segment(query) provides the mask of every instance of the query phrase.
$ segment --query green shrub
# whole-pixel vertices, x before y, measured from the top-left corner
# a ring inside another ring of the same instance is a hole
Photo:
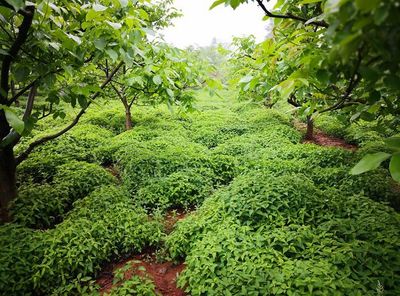
[[[99,108],[90,109],[87,115],[83,118],[83,122],[98,126],[102,128],[107,129],[111,131],[115,134],[119,134],[125,130],[125,115],[124,110],[122,104],[116,107],[103,106],[99,106]]]
[[[31,279],[32,275],[32,267],[38,264],[43,250],[41,242],[42,234],[43,233],[14,224],[8,224],[0,226],[0,250],[2,255],[0,257],[0,290],[2,295],[33,295],[33,291],[34,287]]]
[[[103,295],[116,296],[140,295],[143,296],[156,296],[158,295],[155,290],[155,286],[151,279],[143,276],[133,275],[126,279],[126,272],[129,270],[139,269],[141,267],[136,267],[129,261],[126,265],[114,271],[114,277],[113,282],[114,286],[108,293],[104,293]]]
[[[210,232],[194,244],[192,251],[186,260],[186,267],[178,282],[181,287],[187,286],[186,290],[192,295],[315,295],[363,295],[365,291],[358,281],[348,278],[347,270],[343,270],[333,262],[320,253],[334,251],[335,247],[328,235],[314,233],[309,227],[297,226],[278,228],[269,232],[252,232],[247,228],[242,226],[221,224],[217,228],[215,232]]]
[[[19,165],[17,174],[18,178],[18,183],[21,184],[32,182],[36,183],[51,182],[58,166],[72,160],[77,160],[95,162],[96,156],[94,152],[96,148],[107,144],[112,136],[112,133],[102,128],[92,125],[87,124],[85,125],[79,125],[64,135],[39,147],[30,155],[28,159],[23,162]]]
[[[259,155],[255,155],[256,158],[276,160],[280,159],[291,160],[301,160],[307,163],[308,166],[313,168],[320,167],[334,167],[352,164],[353,162],[355,165],[354,153],[340,148],[328,147],[323,147],[312,144],[299,144],[295,145],[282,145],[273,149],[266,149]]]
[[[286,125],[291,126],[291,122],[292,118],[286,114],[277,110],[273,109],[255,108],[241,114],[246,118],[248,122],[251,126],[253,130],[257,131],[260,129],[267,129],[269,125]]]
[[[175,229],[167,239],[167,245],[173,258],[186,257],[186,268],[179,280],[180,287],[187,287],[187,291],[192,295],[268,295],[313,294],[368,295],[374,293],[378,285],[382,284],[387,295],[396,295],[400,278],[400,257],[396,251],[400,243],[400,216],[388,208],[362,196],[345,196],[339,191],[332,190],[319,193],[306,178],[297,175],[266,179],[265,174],[253,172],[253,175],[239,177],[226,189],[220,191],[206,201],[199,211],[178,223]]]
[[[247,127],[242,124],[241,125],[237,124],[228,124],[224,126],[206,126],[199,129],[194,133],[192,135],[192,139],[196,142],[201,144],[209,148],[215,147],[229,139],[234,138],[232,137],[240,136],[244,134],[248,131]]]
[[[114,177],[108,172],[96,164],[92,164],[84,162],[72,161],[57,167],[55,175],[51,184],[44,184],[40,185],[34,184],[29,184],[20,188],[18,196],[11,204],[10,209],[14,222],[30,227],[37,228],[48,228],[60,222],[75,200],[82,198],[94,191],[96,187],[115,183]]]
[[[220,224],[231,224],[236,222],[229,216],[224,209],[225,205],[224,201],[220,197],[221,195],[226,194],[226,190],[221,189],[210,197],[206,199],[199,209],[189,215],[183,220],[177,222],[172,233],[166,238],[166,245],[170,256],[174,259],[181,259],[186,257],[186,255],[190,253],[195,243],[203,237],[206,233],[211,232]]]
[[[75,161],[71,161],[57,168],[57,172],[52,182],[56,185],[64,185],[68,187],[69,195],[73,200],[76,200],[83,197],[87,195],[91,192],[97,187],[110,184],[115,183],[115,178],[107,171],[98,165],[84,162]]]
[[[238,164],[237,160],[233,157],[228,155],[210,155],[205,163],[205,167],[212,169],[214,173],[214,184],[219,185],[227,185],[235,178],[239,171]]]
[[[58,223],[62,220],[62,216],[67,208],[71,205],[72,201],[69,201],[69,188],[62,186],[57,186],[48,184],[38,185],[33,185],[33,184],[19,189],[18,196],[15,200],[13,200],[10,206],[10,213],[13,219],[13,222],[29,227],[39,229],[46,229]]]
[[[207,156],[204,149],[201,145],[193,144],[189,142],[182,142],[175,145],[168,141],[155,141],[146,143],[146,147],[139,147],[129,146],[118,151],[117,158],[122,170],[122,177],[124,182],[133,193],[147,180],[151,178],[155,178],[164,177],[180,170],[204,167],[207,160]]]
[[[208,169],[185,169],[187,170],[178,171],[165,177],[151,179],[145,182],[143,186],[137,192],[137,203],[147,209],[155,209],[155,208],[163,210],[173,208],[183,208],[187,209],[196,205],[198,205],[212,192],[214,175],[212,171]]]
[[[346,142],[356,144],[362,147],[363,146],[367,143],[369,142],[373,142],[382,140],[382,136],[377,132],[363,127],[362,122],[361,125],[354,124],[347,128],[346,131],[344,138]]]
[[[135,208],[127,192],[123,188],[111,187],[104,187],[97,190],[87,197],[76,202],[73,209],[62,223],[55,228],[44,232],[38,231],[29,231],[14,225],[2,226],[0,232],[2,242],[0,249],[3,255],[0,274],[1,280],[0,290],[7,295],[50,295],[52,291],[68,284],[78,278],[91,277],[95,276],[105,262],[111,260],[112,256],[126,254],[135,251],[140,252],[146,245],[155,246],[162,237],[162,224],[154,220],[149,220],[144,210]],[[22,270],[15,272],[14,262],[21,262]],[[10,228],[14,231],[13,235],[9,236]]]
[[[335,137],[342,138],[346,135],[346,125],[341,121],[335,117],[330,115],[326,115],[324,114],[315,118],[314,122],[316,127],[321,130],[327,134]]]
[[[236,178],[229,188],[229,193],[221,196],[225,201],[226,206],[225,210],[231,216],[236,218],[244,225],[255,227],[260,227],[263,225],[267,225],[271,227],[277,227],[293,223],[303,224],[314,223],[314,218],[317,212],[323,208],[322,197],[320,193],[310,180],[301,175],[292,175],[274,176],[264,172],[256,172]]]

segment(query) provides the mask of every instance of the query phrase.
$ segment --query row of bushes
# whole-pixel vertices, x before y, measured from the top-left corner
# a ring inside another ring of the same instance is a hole
[[[206,201],[199,211],[180,222],[174,232],[168,237],[167,242],[171,255],[176,259],[185,257],[187,267],[179,281],[182,287],[186,286],[191,295],[266,295],[270,294],[279,295],[311,294],[316,295],[372,295],[380,285],[384,288],[386,295],[397,295],[400,278],[400,257],[397,251],[400,241],[400,216],[389,208],[364,197],[344,195],[341,191],[333,189],[323,191],[314,185],[312,181],[301,174],[273,176],[266,172],[253,172],[237,178],[228,188],[219,191]]]
[[[82,283],[86,283],[100,271],[102,265],[114,257],[135,252],[140,252],[144,247],[157,245],[163,236],[163,227],[161,223],[155,220],[150,220],[144,210],[134,206],[126,190],[121,187],[107,186],[96,190],[87,197],[75,202],[73,211],[69,212],[65,219],[53,229],[45,231],[37,231],[14,224],[5,225],[0,228],[0,235],[2,242],[0,249],[2,253],[0,260],[0,291],[6,295],[57,295],[62,290],[64,295],[74,295]]]
[[[97,165],[79,161],[71,161],[57,167],[51,182],[42,184],[29,183],[25,183],[19,189],[18,197],[14,200],[10,206],[10,211],[14,222],[18,223],[27,227],[42,229],[49,228],[62,221],[64,216],[72,206],[73,202],[86,196],[100,186],[116,183],[115,179],[111,174],[101,167]]]

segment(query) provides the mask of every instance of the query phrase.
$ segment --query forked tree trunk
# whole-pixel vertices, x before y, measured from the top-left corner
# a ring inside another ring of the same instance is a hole
[[[132,123],[132,116],[129,108],[126,108],[125,113],[125,129],[128,130],[132,129],[133,124]]]
[[[16,179],[16,165],[12,147],[5,149],[0,149],[0,220],[6,222],[10,220],[8,209],[9,202],[15,198],[17,194]]]
[[[307,128],[305,138],[305,140],[313,140],[314,136],[314,124],[313,120],[311,116],[307,116]]]

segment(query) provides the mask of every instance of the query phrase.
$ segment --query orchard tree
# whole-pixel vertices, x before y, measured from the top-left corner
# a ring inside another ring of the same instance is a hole
[[[272,56],[264,56],[264,62],[276,71],[272,75],[271,92],[278,92],[282,98],[294,105],[309,118],[312,125],[312,117],[320,113],[334,111],[349,115],[352,120],[362,119],[370,121],[375,120],[380,124],[389,125],[394,129],[398,128],[400,109],[400,18],[400,6],[397,0],[373,0],[369,1],[357,0],[278,0],[273,10],[269,9],[264,0],[219,0],[214,2],[211,8],[221,4],[229,5],[235,9],[242,3],[253,2],[264,12],[266,19],[275,19]],[[373,167],[378,162],[391,157],[390,171],[395,180],[400,181],[400,145],[397,137],[390,140],[389,146],[394,150],[393,154],[370,156],[375,159]],[[250,76],[241,82],[256,85]],[[262,67],[270,73],[268,67]],[[355,174],[364,170],[355,170]],[[372,163],[369,159],[366,163]]]
[[[147,28],[168,24],[170,18],[176,13],[169,9],[170,0],[152,3],[148,0],[105,0],[94,3],[82,0],[56,0],[28,2],[21,0],[0,0],[0,49],[1,61],[0,94],[0,198],[1,214],[4,219],[8,219],[7,210],[8,203],[17,195],[16,182],[16,166],[24,160],[36,147],[65,133],[76,125],[91,103],[98,97],[124,65],[131,67],[136,56],[142,53],[136,45],[142,42],[146,37]],[[50,114],[55,118],[66,116],[57,106],[62,102],[74,106],[79,105],[80,110],[72,122],[55,133],[47,135],[30,143],[25,151],[18,155],[14,156],[14,148],[23,136],[27,136],[35,126],[36,121]],[[97,65],[104,63],[105,59],[109,61],[110,71],[104,76]],[[46,112],[38,112],[37,105],[49,104]]]
[[[134,105],[144,105],[155,106],[164,103],[170,107],[173,105],[177,105],[187,109],[191,108],[194,97],[192,93],[193,88],[200,87],[206,73],[203,71],[205,60],[201,68],[197,64],[196,57],[189,52],[171,47],[163,43],[155,42],[143,46],[141,54],[136,57],[131,67],[124,67],[110,84],[124,106],[126,118],[125,123],[126,130],[132,129],[132,121],[131,110]],[[110,71],[105,67],[106,72]]]

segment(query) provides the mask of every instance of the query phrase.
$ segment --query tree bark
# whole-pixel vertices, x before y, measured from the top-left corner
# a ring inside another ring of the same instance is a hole
[[[305,140],[313,140],[314,136],[314,124],[313,120],[311,116],[307,116],[307,128],[305,138]]]
[[[8,147],[0,150],[0,219],[2,222],[6,222],[10,221],[10,217],[8,212],[8,208],[9,202],[15,198],[17,194],[16,181],[16,165],[12,147]]]
[[[131,130],[133,126],[132,121],[132,116],[129,108],[126,108],[125,111],[125,129],[127,130]]]

